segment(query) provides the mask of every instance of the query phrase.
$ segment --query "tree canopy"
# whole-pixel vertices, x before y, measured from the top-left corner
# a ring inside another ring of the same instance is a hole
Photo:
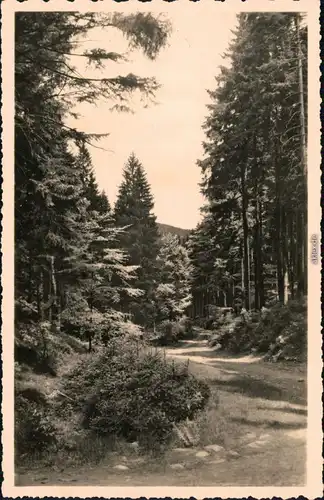
[[[137,91],[147,98],[152,97],[159,86],[155,79],[133,75],[124,76],[89,78],[79,74],[72,61],[78,58],[84,58],[97,69],[104,71],[106,66],[123,60],[123,54],[108,52],[99,47],[90,51],[81,51],[81,41],[95,28],[120,30],[126,38],[132,50],[141,49],[148,58],[154,59],[167,40],[170,30],[168,22],[149,14],[139,13],[129,15],[70,12],[22,12],[16,14],[15,39],[15,191],[16,283],[15,290],[17,309],[16,319],[48,320],[55,327],[68,317],[70,323],[77,320],[78,326],[89,310],[88,323],[103,314],[111,316],[113,310],[118,311],[120,285],[112,289],[113,275],[123,280],[123,292],[138,295],[128,282],[135,270],[127,265],[125,254],[116,243],[121,233],[109,216],[110,205],[106,195],[99,192],[86,145],[101,137],[66,126],[68,116],[75,116],[75,104],[82,102],[95,103],[98,98],[106,99],[126,110],[131,94]]]
[[[262,307],[266,301],[277,296],[284,303],[288,293],[293,297],[306,293],[306,266],[307,240],[304,229],[307,221],[306,179],[307,93],[307,32],[299,13],[251,13],[240,15],[235,37],[226,55],[230,64],[221,68],[220,74],[216,79],[216,89],[208,92],[212,103],[208,105],[209,113],[204,125],[206,139],[203,145],[206,158],[197,162],[202,172],[201,190],[207,201],[203,211],[203,220],[191,238],[192,257],[195,266],[193,288],[193,293],[205,294],[204,302],[213,301],[221,305],[232,304],[239,287],[245,293],[245,307]]]

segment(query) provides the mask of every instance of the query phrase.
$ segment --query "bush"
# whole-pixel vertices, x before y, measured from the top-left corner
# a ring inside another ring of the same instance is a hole
[[[277,304],[267,311],[261,319],[255,330],[255,344],[259,352],[266,353],[267,357],[275,361],[281,359],[297,361],[305,356],[307,347],[307,303],[305,299],[301,300],[290,301],[287,305]]]
[[[15,446],[17,455],[19,456],[25,453],[41,452],[56,443],[56,429],[47,413],[46,408],[41,400],[35,400],[35,394],[31,397],[26,397],[27,395],[18,394],[15,400]]]
[[[165,320],[158,325],[158,336],[157,343],[163,346],[170,345],[176,343],[181,337],[184,332],[184,327],[180,325],[178,321]]]
[[[182,324],[184,329],[184,338],[192,338],[194,335],[193,321],[192,319],[187,317],[183,317],[180,321],[180,324]]]
[[[299,300],[290,302],[286,305],[278,303],[269,309],[264,309],[261,311],[255,311],[245,312],[236,317],[229,317],[225,320],[219,322],[218,330],[211,338],[209,344],[236,353],[250,351],[253,349],[257,352],[265,354],[267,358],[275,361],[279,359],[292,360],[296,360],[300,359],[305,355],[307,339],[307,327],[306,302]]]
[[[193,321],[189,318],[184,316],[178,320],[173,321],[167,320],[161,322],[158,326],[158,334],[157,343],[162,346],[171,345],[176,343],[180,340],[191,338],[194,336]]]
[[[75,399],[75,410],[82,412],[84,426],[99,435],[112,435],[121,436],[131,441],[138,440],[143,446],[162,445],[168,442],[173,433],[173,424],[192,417],[205,406],[209,397],[209,388],[205,383],[198,380],[188,373],[187,367],[166,362],[158,352],[147,351],[132,341],[116,341],[110,343],[105,352],[92,357],[87,364],[78,366],[68,377],[65,384],[65,392]]]
[[[120,321],[111,322],[111,326],[103,328],[101,335],[101,340],[105,346],[106,345],[115,338],[130,338],[137,339],[135,338],[142,339],[143,337],[143,328],[139,325],[136,324],[131,321],[122,321],[118,320]]]
[[[19,363],[23,363],[33,368],[34,372],[56,376],[58,354],[59,350],[62,352],[70,352],[71,348],[63,343],[56,337],[50,333],[50,325],[45,322],[41,323],[34,323],[27,325],[21,325],[20,329],[16,332],[15,345],[15,361]]]

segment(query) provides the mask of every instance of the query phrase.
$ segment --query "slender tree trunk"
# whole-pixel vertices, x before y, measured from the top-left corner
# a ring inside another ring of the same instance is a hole
[[[56,275],[55,262],[55,258],[52,254],[49,258],[50,266],[49,276],[50,282],[50,296],[51,304],[49,312],[52,331],[58,333],[58,308],[57,285]]]
[[[232,285],[231,288],[231,305],[233,306],[235,294],[235,283],[233,278],[231,285]]]
[[[254,289],[255,291],[254,296],[255,294],[254,301],[254,306],[256,310],[260,309],[260,300],[259,279],[258,281],[259,275],[258,268],[259,266],[258,259],[257,238],[258,240],[257,234],[255,234],[253,247],[254,251]],[[257,226],[255,229],[256,233],[257,231]]]
[[[247,293],[248,297],[247,306],[247,310],[251,309],[251,270],[252,254],[250,246],[250,238],[248,234],[247,241],[247,258],[248,256],[247,263],[248,280]]]
[[[29,304],[31,301],[32,303],[33,293],[33,284],[32,286],[33,280],[33,262],[32,255],[31,251],[29,251],[28,264],[28,278],[29,276],[28,283],[28,293],[27,295]]]
[[[254,238],[253,246],[254,252],[254,287],[255,291],[254,306],[256,310],[260,309],[260,285],[259,278],[260,273],[259,269],[260,265],[259,259],[260,255],[259,249],[260,245],[260,233],[259,210],[259,190],[257,173],[255,168],[254,176],[255,174],[255,186],[254,193],[256,206],[255,204],[255,215]]]
[[[48,310],[48,320],[50,323],[50,324],[52,328],[53,314],[53,306],[52,302],[53,292],[52,288],[53,280],[52,269],[51,264],[49,269],[48,284],[48,300],[50,304]]]
[[[242,256],[241,263],[241,286],[243,292],[244,289],[244,260]]]
[[[303,277],[304,273],[303,264],[303,247],[304,237],[302,221],[303,223],[302,211],[298,209],[296,220],[296,265],[297,287],[297,295],[299,299],[302,296],[304,291],[304,281]]]
[[[297,43],[298,57],[298,79],[299,91],[300,113],[300,122],[301,144],[301,162],[303,170],[303,175],[307,184],[307,158],[306,137],[305,114],[304,90],[303,63],[303,56],[301,48],[300,31],[300,14],[296,14],[295,20],[296,20]]]
[[[288,254],[288,273],[289,277],[290,293],[291,299],[295,299],[295,226],[294,222],[295,214],[294,212],[290,212],[288,216],[288,249],[289,247]]]
[[[259,229],[259,242],[257,250],[258,254],[258,274],[259,296],[259,302],[260,310],[264,306],[265,302],[264,278],[264,270],[263,247],[263,232],[262,209],[262,205],[260,199],[258,198]]]
[[[243,235],[243,251],[244,273],[244,279],[245,301],[245,306],[248,311],[250,308],[250,281],[249,258],[249,232],[247,214],[248,202],[246,188],[246,183],[245,178],[246,172],[245,168],[242,162],[241,169],[241,181],[242,203],[242,213]]]
[[[43,322],[45,320],[44,301],[44,274],[43,269],[41,269],[40,274],[40,278],[38,290],[39,304],[39,314],[40,320]]]
[[[284,304],[284,275],[283,260],[281,240],[281,211],[279,203],[279,200],[277,200],[276,221],[275,220],[276,226],[276,253],[277,275],[277,279],[278,297],[280,302]]]
[[[304,180],[304,209],[302,215],[303,239],[302,251],[303,273],[303,279],[302,290],[304,294],[307,294],[307,279],[308,257],[308,240],[307,207],[307,155],[306,136],[305,113],[304,90],[303,60],[303,56],[301,47],[300,30],[300,14],[296,14],[295,19],[297,38],[298,62],[298,78],[299,92],[300,114],[300,124],[301,146],[301,157],[302,173]]]
[[[288,301],[289,279],[288,277],[289,267],[288,255],[287,234],[287,227],[286,212],[283,206],[281,209],[281,239],[282,259],[283,265],[284,287],[284,303],[285,305]]]
[[[304,211],[301,211],[300,220],[301,218],[301,271],[300,275],[301,281],[301,288],[302,294],[305,294],[307,289],[306,281],[307,275],[307,221],[305,221],[305,215]]]
[[[280,170],[279,159],[279,153],[278,149],[279,147],[278,138],[275,138],[274,147],[275,192],[275,241],[276,255],[277,277],[278,298],[281,303],[284,303],[284,268],[282,246],[282,211],[281,188]]]
[[[92,346],[93,328],[93,288],[91,288],[89,304],[90,308],[90,317],[89,321],[90,325],[88,336],[88,348],[89,354],[92,350]],[[93,287],[94,274],[92,271],[91,275],[91,279],[92,287]]]

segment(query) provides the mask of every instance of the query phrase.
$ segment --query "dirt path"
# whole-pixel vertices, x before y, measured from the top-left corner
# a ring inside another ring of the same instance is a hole
[[[217,384],[219,389],[233,390],[254,398],[258,397],[268,400],[276,400],[290,404],[296,403],[305,407],[307,403],[306,386],[306,366],[301,364],[295,364],[279,362],[275,363],[265,362],[262,357],[253,355],[235,356],[225,353],[219,352],[208,346],[206,340],[185,341],[181,347],[166,350],[166,356],[184,362],[189,360],[193,373]]]
[[[181,347],[166,350],[166,355],[176,361],[189,361],[190,371],[208,382],[212,390],[212,398],[217,398],[218,408],[207,411],[206,434],[198,448],[170,450],[163,459],[154,460],[134,455],[125,457],[111,454],[105,462],[95,467],[33,470],[20,470],[17,476],[17,485],[57,484],[74,485],[116,485],[157,486],[161,485],[186,486],[210,486],[214,485],[255,486],[277,485],[282,486],[302,486],[305,482],[307,409],[306,404],[306,371],[304,366],[265,363],[262,359],[253,356],[235,357],[218,353],[208,347],[205,340],[183,342]]]

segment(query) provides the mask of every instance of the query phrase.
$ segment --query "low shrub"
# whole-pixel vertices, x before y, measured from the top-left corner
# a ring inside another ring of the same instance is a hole
[[[138,440],[143,447],[150,448],[165,444],[172,438],[173,424],[192,417],[205,406],[209,397],[209,387],[188,373],[187,367],[167,362],[159,353],[147,350],[132,341],[116,341],[111,342],[103,353],[91,357],[87,364],[80,365],[66,378],[64,391],[75,400],[74,410],[82,413],[84,427],[93,431],[98,435],[113,435],[120,436],[130,441]]]
[[[35,372],[49,375],[56,376],[58,356],[60,352],[70,352],[71,348],[63,342],[59,343],[59,339],[50,333],[50,326],[47,322],[40,323],[24,324],[20,326],[20,329],[16,331],[15,340],[15,361],[32,367]]]
[[[26,453],[30,454],[43,451],[56,443],[56,429],[51,420],[43,401],[35,397],[35,390],[33,394],[18,394],[15,399],[15,446],[18,457]]]
[[[139,339],[143,338],[143,328],[139,325],[136,324],[131,321],[127,321],[117,321],[111,322],[111,325],[102,329],[101,336],[101,340],[105,346],[111,341],[116,338],[126,338],[135,339],[139,338]]]
[[[277,304],[265,312],[255,330],[255,345],[259,352],[265,353],[267,358],[275,361],[281,359],[295,361],[305,358],[307,347],[307,301],[304,299],[300,300],[291,301],[286,305]]]
[[[157,343],[162,346],[171,345],[176,343],[181,340],[193,338],[194,334],[193,321],[189,318],[184,316],[178,320],[173,321],[167,320],[160,323],[157,328],[158,334]]]
[[[162,346],[171,345],[177,342],[183,335],[185,330],[183,326],[177,321],[165,320],[159,324],[157,328],[158,334],[157,343]]]
[[[306,304],[305,300],[289,301],[286,305],[277,303],[273,307],[259,311],[244,311],[238,316],[229,316],[218,324],[218,329],[212,336],[209,342],[210,345],[236,353],[245,352],[253,350],[261,354],[265,354],[267,358],[275,361],[280,359],[291,360],[298,360],[305,356],[307,340],[307,324]]]
[[[61,332],[58,337],[58,340],[61,341],[61,345],[65,343],[68,346],[75,352],[79,354],[80,354],[84,353],[88,351],[88,348],[86,344],[77,338],[73,336],[66,334],[65,332]]]
[[[185,338],[192,338],[195,336],[194,323],[192,319],[187,317],[184,317],[181,321],[183,322],[185,331]]]
[[[204,317],[198,317],[198,316],[194,318],[193,322],[196,327],[201,328],[205,328],[206,324],[206,318]]]

